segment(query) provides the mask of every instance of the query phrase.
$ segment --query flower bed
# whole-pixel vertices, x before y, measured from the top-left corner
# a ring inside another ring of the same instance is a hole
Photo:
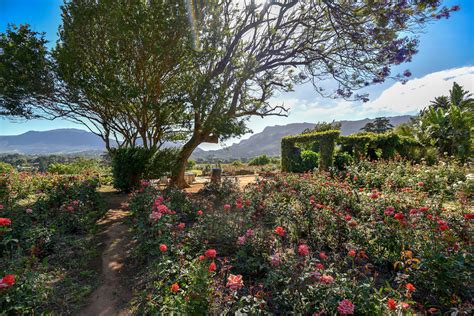
[[[242,192],[228,184],[219,189],[210,186],[201,194],[191,196],[179,191],[170,190],[162,192],[148,186],[134,193],[130,204],[134,217],[134,231],[138,241],[137,258],[142,258],[143,272],[137,284],[138,292],[133,303],[134,311],[139,314],[179,312],[189,314],[205,313],[218,314],[248,313],[299,314],[362,314],[366,315],[426,313],[444,312],[455,309],[462,313],[472,313],[472,285],[473,255],[470,247],[473,214],[469,213],[470,202],[467,190],[471,187],[459,172],[450,169],[444,173],[458,178],[452,181],[428,182],[427,174],[439,172],[444,166],[412,166],[395,162],[391,166],[392,177],[372,175],[383,172],[385,162],[354,166],[345,174],[332,177],[328,174],[283,175],[250,185]],[[446,210],[443,206],[446,196],[450,196],[450,209]],[[402,179],[398,185],[392,185],[398,174]]]
[[[4,184],[0,201],[0,250],[1,254],[0,265],[0,309],[7,314],[25,314],[47,312],[69,313],[74,309],[74,305],[89,294],[93,286],[93,273],[87,270],[88,261],[94,249],[89,232],[94,229],[96,220],[102,215],[100,198],[96,190],[98,183],[97,178],[82,175],[74,176],[60,176],[48,174],[40,174],[36,175],[14,172],[0,176],[0,183]]]

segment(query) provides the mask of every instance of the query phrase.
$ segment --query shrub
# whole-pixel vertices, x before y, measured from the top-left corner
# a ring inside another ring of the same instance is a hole
[[[302,172],[309,171],[313,170],[318,167],[319,155],[318,153],[310,150],[306,150],[301,152],[301,160],[302,168],[299,170]]]
[[[133,148],[123,148],[115,149],[112,153],[112,170],[114,178],[114,187],[124,192],[128,192],[138,187],[141,179],[145,176],[154,153],[153,151],[142,147],[135,147]],[[153,165],[158,164],[159,160],[158,159],[153,161]]]
[[[179,152],[177,148],[164,148],[166,149],[161,149],[155,152],[151,157],[147,165],[145,170],[144,177],[149,178],[158,178],[170,172],[175,165],[177,158]],[[191,161],[191,165],[195,165],[195,161]]]
[[[337,152],[334,158],[334,163],[335,167],[339,170],[345,170],[347,166],[348,166],[353,162],[353,158],[349,153],[340,151],[338,152]]]
[[[282,171],[289,172],[302,172],[302,162],[301,151],[297,146],[297,144],[312,144],[312,148],[319,151],[319,170],[328,170],[332,165],[335,145],[335,141],[339,135],[339,130],[327,130],[329,131],[310,133],[293,136],[289,136],[282,138],[281,147],[281,165]],[[313,146],[316,142],[319,146]]]
[[[9,173],[14,171],[15,169],[12,165],[4,162],[0,162],[0,174]]]
[[[265,155],[263,155],[255,157],[249,161],[248,165],[253,166],[260,166],[269,164],[271,162],[270,158]]]

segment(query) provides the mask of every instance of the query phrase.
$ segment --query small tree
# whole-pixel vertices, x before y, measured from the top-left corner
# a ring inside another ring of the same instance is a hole
[[[369,122],[363,127],[360,129],[366,132],[371,132],[381,134],[393,129],[394,126],[391,124],[389,119],[385,117],[377,117],[373,122]]]
[[[455,156],[464,161],[470,156],[471,150],[472,134],[474,111],[474,99],[471,94],[455,82],[449,96],[440,99],[444,100],[449,100],[449,105],[440,106],[439,102],[440,98],[436,98],[431,105],[422,111],[420,118],[420,133],[426,142],[437,147],[440,155],[446,154]]]

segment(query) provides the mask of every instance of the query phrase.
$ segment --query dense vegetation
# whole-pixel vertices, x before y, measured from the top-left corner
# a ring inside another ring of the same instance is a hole
[[[76,311],[92,291],[96,284],[96,272],[90,268],[90,262],[96,254],[98,245],[92,234],[95,230],[96,222],[103,214],[103,206],[96,190],[99,184],[98,177],[83,175],[33,174],[13,171],[0,174],[0,268],[2,272],[0,284],[0,308],[2,313],[10,315],[36,314],[51,312],[69,314]]]
[[[130,204],[134,219],[133,226],[138,243],[135,256],[144,263],[144,271],[138,278],[139,291],[133,304],[135,314],[171,313],[176,312],[191,314],[210,313],[229,314],[238,313],[355,314],[372,315],[430,313],[443,313],[455,309],[461,313],[472,313],[472,273],[474,266],[471,244],[473,182],[466,179],[467,168],[447,162],[432,166],[411,164],[407,162],[361,162],[348,167],[346,172],[332,174],[322,173],[295,175],[281,175],[249,185],[242,191],[227,181],[220,188],[210,185],[194,196],[188,196],[180,191],[171,190],[160,191],[147,184],[134,194]]]

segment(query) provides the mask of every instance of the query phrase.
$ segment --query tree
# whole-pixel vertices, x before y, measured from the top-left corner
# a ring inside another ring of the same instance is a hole
[[[404,80],[402,75],[391,75],[390,66],[408,62],[416,52],[417,40],[406,35],[421,29],[422,25],[431,20],[449,16],[451,11],[456,11],[460,7],[440,8],[439,1],[432,0],[415,2],[403,1],[355,1],[303,0],[267,1],[263,5],[251,0],[240,5],[230,0],[216,0],[199,5],[195,3],[194,8],[196,13],[193,22],[196,40],[196,49],[191,67],[187,70],[189,81],[187,92],[189,106],[185,108],[186,116],[191,118],[190,123],[192,134],[181,150],[177,167],[172,174],[172,182],[179,187],[185,187],[184,175],[187,160],[197,146],[204,142],[215,142],[247,132],[246,122],[250,116],[285,115],[287,109],[280,105],[273,105],[268,101],[277,92],[291,91],[294,84],[311,82],[317,92],[323,96],[367,100],[367,95],[354,94],[355,90],[376,83],[382,82],[389,77]],[[324,89],[328,80],[336,83],[334,89]],[[409,70],[403,74],[409,76]]]
[[[305,134],[318,132],[322,132],[330,130],[340,130],[342,125],[340,122],[336,122],[334,121],[330,123],[324,122],[319,122],[312,128],[305,129],[302,134]]]
[[[10,117],[34,118],[38,116],[29,105],[35,98],[43,96],[49,97],[53,91],[53,78],[51,74],[48,70],[50,66],[50,61],[46,58],[48,53],[45,44],[44,34],[32,31],[25,25],[17,27],[13,25],[9,25],[4,33],[0,34],[0,115]]]
[[[425,141],[432,145],[436,146],[440,155],[453,155],[464,161],[470,156],[471,148],[474,111],[474,99],[471,94],[455,82],[449,96],[441,97],[436,98],[428,107],[421,112],[419,124],[420,133]],[[449,100],[448,104],[440,106],[438,100]]]
[[[395,127],[391,124],[389,119],[385,117],[377,117],[373,122],[369,122],[363,127],[360,129],[366,132],[380,133],[384,133],[394,128],[392,127]]]
[[[184,58],[185,48],[189,45],[188,24],[184,3],[172,0],[128,1],[99,1],[73,0],[65,3],[62,8],[62,24],[59,31],[59,42],[52,52],[47,52],[43,35],[31,31],[27,26],[9,30],[3,37],[12,48],[11,58],[2,60],[2,68],[10,69],[19,63],[22,67],[14,72],[2,73],[1,81],[6,80],[12,88],[1,91],[2,108],[7,109],[9,113],[26,117],[37,115],[50,118],[60,116],[84,125],[92,132],[101,137],[109,150],[115,145],[127,147],[142,145],[147,148],[156,149],[165,141],[179,139],[183,132],[176,126],[182,126],[183,102],[179,93],[180,74],[186,65]],[[27,58],[16,52],[21,49],[28,53]],[[45,76],[49,81],[44,89],[42,83]]]

